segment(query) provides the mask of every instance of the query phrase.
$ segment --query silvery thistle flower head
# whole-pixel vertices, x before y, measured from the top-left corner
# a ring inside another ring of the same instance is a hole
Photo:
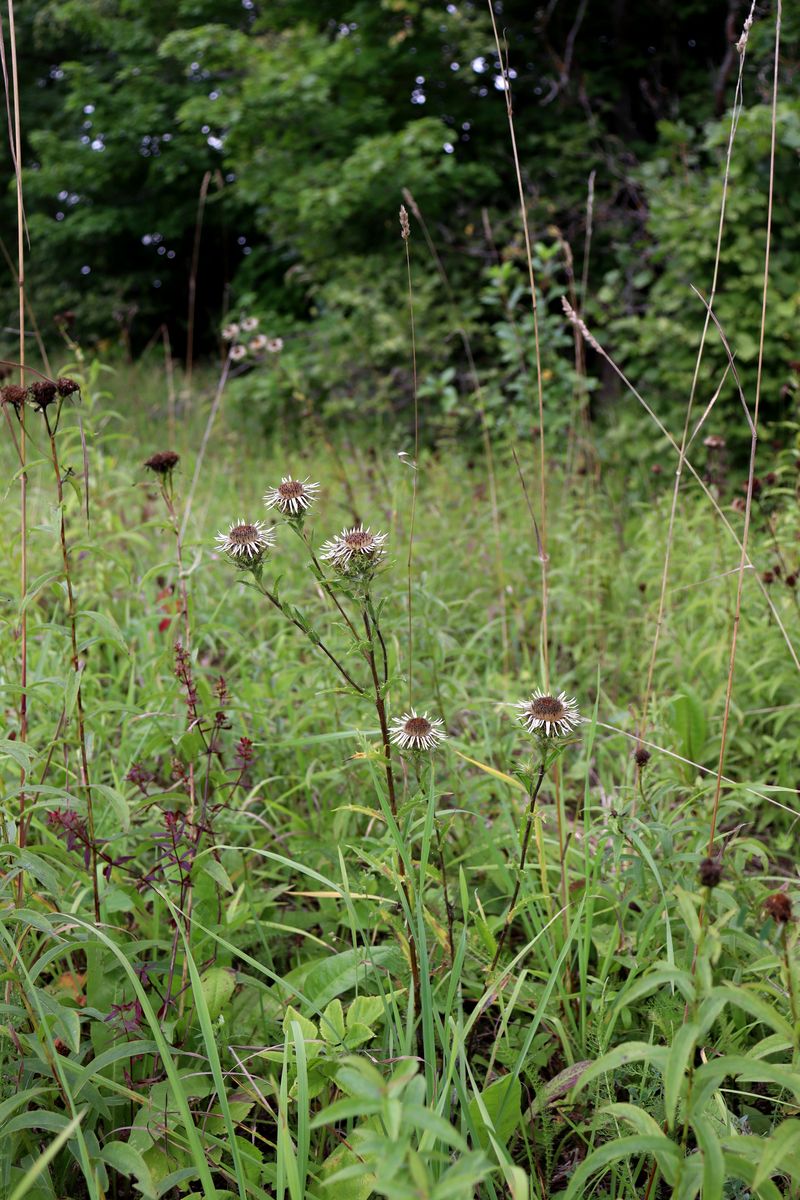
[[[239,522],[231,524],[228,534],[221,532],[216,535],[217,549],[227,555],[239,567],[246,569],[253,569],[260,566],[265,556],[274,545],[274,531],[261,521],[249,523],[240,518]]]
[[[413,708],[410,713],[405,713],[391,722],[389,729],[390,741],[405,750],[424,751],[433,751],[447,738],[441,718],[429,718],[427,713],[417,714]]]
[[[543,735],[547,737],[555,737],[568,734],[582,723],[577,704],[574,698],[568,698],[563,691],[556,696],[545,693],[538,688],[528,700],[514,704],[519,711],[518,719],[529,733]]]
[[[269,488],[263,498],[265,505],[269,508],[276,508],[286,517],[298,517],[311,507],[317,498],[320,487],[319,483],[310,482],[310,476],[301,481],[285,475],[278,486]]]
[[[363,577],[370,577],[385,554],[385,544],[388,539],[388,534],[373,531],[360,525],[349,529],[345,528],[340,534],[324,543],[321,549],[320,558],[330,563],[336,570],[345,575]]]

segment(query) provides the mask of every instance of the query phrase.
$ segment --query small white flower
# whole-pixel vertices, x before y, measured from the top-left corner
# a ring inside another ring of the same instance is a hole
[[[242,320],[241,325],[242,331],[249,333],[257,329],[259,324],[259,318],[252,316]]]
[[[240,330],[240,326],[236,322],[231,322],[222,329],[222,336],[225,341],[235,341],[239,334]]]
[[[262,354],[267,347],[269,339],[263,334],[258,334],[253,338],[251,339],[248,345],[252,354]]]
[[[277,508],[285,515],[296,515],[310,507],[316,499],[320,487],[319,483],[310,483],[308,477],[302,481],[296,480],[289,476],[285,476],[277,487],[269,488],[263,498],[267,508]]]
[[[216,534],[217,549],[238,560],[248,559],[248,563],[260,560],[274,545],[274,530],[263,522],[259,521],[248,523],[241,518],[238,522],[232,523],[227,534],[222,532]]]
[[[361,525],[349,529],[345,528],[340,534],[324,543],[321,549],[320,558],[331,563],[335,568],[346,572],[352,569],[359,570],[372,567],[385,555],[385,545],[389,535],[380,532],[372,533],[369,527],[365,528]]]
[[[530,699],[513,705],[521,711],[517,718],[525,727],[529,733],[536,733],[543,730],[546,737],[568,734],[582,722],[576,701],[572,698],[567,698],[563,690],[557,697],[543,692],[537,688]]]
[[[244,359],[247,354],[247,348],[243,345],[239,344],[232,347],[229,353],[231,360],[236,362]]]
[[[391,722],[389,729],[390,741],[404,749],[429,751],[435,749],[447,737],[443,727],[443,721],[439,718],[429,718],[427,713],[419,714],[412,708],[411,713],[405,713]]]
[[[279,353],[282,351],[284,343],[282,338],[277,337],[267,339],[266,348],[270,353]]]

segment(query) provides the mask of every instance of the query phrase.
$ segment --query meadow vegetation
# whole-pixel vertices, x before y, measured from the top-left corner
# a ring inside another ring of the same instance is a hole
[[[616,283],[610,266],[592,304],[587,218],[583,275],[560,228],[544,230],[519,178],[523,221],[463,292],[412,194],[405,194],[388,271],[367,271],[366,241],[319,285],[320,308],[288,316],[262,278],[242,279],[219,325],[219,363],[172,356],[167,323],[135,359],[58,318],[59,339],[36,335],[40,356],[2,390],[0,820],[0,1196],[5,1200],[153,1200],[194,1196],[246,1200],[579,1200],[796,1199],[800,1194],[800,995],[797,862],[800,476],[790,245],[781,238],[795,201],[784,185],[797,101],[779,99],[779,54],[766,77],[765,23],[743,29],[732,112],[708,118],[706,153],[674,177],[653,158],[648,169],[662,265],[642,267],[628,304],[601,320]],[[229,127],[252,120],[260,79],[319,112],[319,81],[356,53],[298,21],[293,3],[275,37],[220,39],[219,28],[157,30],[160,57],[203,52],[225,80],[229,54],[245,56]],[[346,90],[323,177],[361,178],[377,146],[402,175],[431,128],[381,133],[381,118],[353,150]],[[317,243],[303,245],[292,225],[295,181],[309,213],[319,181],[285,177],[271,218],[274,235],[311,260],[332,231],[318,211]],[[118,52],[160,23],[146,5],[106,31],[93,9],[65,3],[59,35],[81,23]],[[232,142],[254,195],[270,184],[243,128]],[[750,29],[764,102],[745,108],[741,91]],[[381,200],[346,188],[350,219]],[[414,5],[432,58],[441,40]],[[274,77],[280,55],[295,40],[288,79]],[[486,29],[466,4],[471,49]],[[634,244],[620,267],[633,280]],[[653,306],[637,315],[637,288]]]

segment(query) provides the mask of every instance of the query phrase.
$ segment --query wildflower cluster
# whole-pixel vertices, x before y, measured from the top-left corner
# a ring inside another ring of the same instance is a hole
[[[249,316],[237,321],[231,322],[224,326],[222,333],[222,339],[230,345],[229,354],[231,361],[240,362],[248,358],[262,358],[266,354],[272,355],[279,354],[283,348],[283,340],[279,337],[270,337],[258,331],[259,319],[254,316]]]
[[[80,385],[75,381],[67,377],[59,377],[55,381],[45,378],[38,379],[27,387],[11,384],[0,388],[0,404],[10,406],[19,415],[23,407],[27,402],[36,412],[45,413],[53,403],[61,401],[80,392]]]

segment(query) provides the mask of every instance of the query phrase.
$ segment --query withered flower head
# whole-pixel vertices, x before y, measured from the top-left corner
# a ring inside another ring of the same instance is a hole
[[[543,733],[547,737],[568,734],[582,722],[575,698],[567,698],[563,691],[556,696],[544,693],[538,688],[528,700],[516,703],[514,707],[520,710],[518,719],[530,734]]]
[[[365,528],[360,525],[349,529],[345,528],[340,534],[323,544],[320,554],[321,560],[330,562],[334,568],[345,573],[371,573],[385,554],[385,545],[389,535],[379,532],[372,533],[369,527]]]
[[[273,530],[260,521],[248,523],[241,518],[238,523],[232,523],[227,534],[221,532],[216,535],[217,549],[227,554],[239,565],[249,567],[258,564],[274,544]]]
[[[238,344],[233,346],[229,352],[232,361],[241,361],[247,357],[247,347],[241,344]]]
[[[29,395],[31,403],[36,411],[44,412],[51,403],[55,400],[57,393],[57,387],[55,383],[49,380],[37,380],[29,387]]]
[[[699,866],[699,874],[700,882],[703,887],[712,888],[716,887],[720,882],[722,875],[722,864],[720,860],[709,857],[705,857],[701,862]]]
[[[427,713],[419,714],[412,708],[411,713],[405,713],[391,722],[389,729],[390,741],[404,749],[426,751],[434,750],[446,737],[443,726],[443,721],[439,718],[429,718]]]
[[[644,768],[649,762],[651,758],[651,754],[644,746],[638,746],[634,754],[634,759],[637,765],[640,769]]]
[[[10,404],[19,412],[29,394],[26,388],[15,384],[11,384],[3,387],[0,391],[0,402],[4,404]]]
[[[763,907],[768,916],[772,918],[777,924],[787,924],[792,918],[792,906],[789,896],[783,892],[777,892],[767,897],[765,901]]]
[[[285,515],[295,516],[310,507],[316,499],[320,487],[319,483],[309,481],[309,477],[302,481],[294,479],[290,476],[284,476],[278,486],[269,488],[263,498],[267,508],[277,508]]]
[[[144,462],[144,466],[160,476],[167,476],[173,471],[179,461],[179,455],[172,451],[162,451],[154,454]]]
[[[259,319],[253,315],[242,320],[241,325],[242,332],[254,332],[258,327],[259,323]]]
[[[709,434],[704,440],[704,445],[710,450],[714,451],[724,449],[726,445],[726,441],[725,438],[719,435]]]
[[[65,398],[80,391],[80,386],[76,381],[66,377],[59,377],[56,382],[58,393],[60,397]]]

